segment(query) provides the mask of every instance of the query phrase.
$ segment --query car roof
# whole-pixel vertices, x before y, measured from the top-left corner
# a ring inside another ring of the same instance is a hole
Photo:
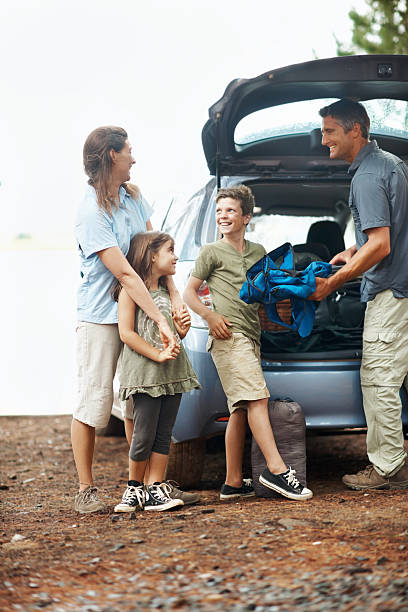
[[[335,98],[350,98],[354,100],[363,101],[385,98],[408,101],[408,55],[357,55],[330,58],[301,63],[269,71],[251,79],[235,79],[227,87],[223,95],[209,110],[209,118],[202,131],[202,143],[208,166],[211,174],[230,175],[236,161],[241,171],[245,168],[245,161],[253,161],[253,156],[265,156],[279,154],[279,147],[257,150],[246,147],[245,152],[237,150],[234,141],[234,130],[241,119],[250,114],[265,108],[303,100]],[[378,144],[390,151],[401,155],[401,147],[406,150],[406,141],[401,142],[401,138],[390,138]],[[302,151],[301,142],[292,137],[289,143],[282,139],[283,148]],[[311,155],[318,158],[328,153],[320,147],[312,146],[316,152]],[[258,166],[254,171],[260,171]]]

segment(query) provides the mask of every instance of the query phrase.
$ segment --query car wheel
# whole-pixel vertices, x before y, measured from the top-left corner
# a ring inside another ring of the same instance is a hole
[[[200,482],[202,474],[205,454],[206,442],[204,438],[199,438],[176,443],[172,442],[170,450],[168,467],[166,479],[175,481],[183,488],[191,488],[197,486]]]
[[[96,428],[96,436],[113,436],[117,437],[125,435],[124,422],[120,419],[111,414],[108,424],[107,423],[106,427],[100,428]]]

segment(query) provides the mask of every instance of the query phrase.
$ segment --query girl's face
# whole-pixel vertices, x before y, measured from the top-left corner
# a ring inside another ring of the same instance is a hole
[[[178,259],[174,252],[174,245],[172,241],[168,239],[152,257],[152,271],[157,274],[161,276],[174,275],[176,271],[176,263]]]

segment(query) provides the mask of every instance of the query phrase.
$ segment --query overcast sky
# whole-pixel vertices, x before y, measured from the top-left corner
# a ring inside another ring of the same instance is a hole
[[[1,107],[0,120],[0,204],[2,212],[1,235],[25,232],[35,234],[71,232],[76,209],[84,192],[85,178],[82,168],[82,147],[87,134],[99,125],[113,124],[122,126],[128,131],[137,162],[132,176],[150,202],[161,209],[176,195],[191,194],[206,181],[207,170],[201,147],[201,132],[209,108],[222,94],[227,84],[236,77],[252,77],[268,70],[298,62],[337,54],[334,35],[344,41],[350,41],[351,29],[348,10],[365,6],[364,0],[311,0],[261,1],[225,0],[153,0],[149,1],[131,0],[0,0]]]

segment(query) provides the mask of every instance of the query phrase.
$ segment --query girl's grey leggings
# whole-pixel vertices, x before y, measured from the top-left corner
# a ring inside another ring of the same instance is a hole
[[[130,457],[133,461],[143,461],[147,460],[152,452],[168,455],[169,453],[172,431],[180,403],[182,394],[166,395],[154,397],[142,393],[133,395],[133,415],[134,429],[129,453]]]

